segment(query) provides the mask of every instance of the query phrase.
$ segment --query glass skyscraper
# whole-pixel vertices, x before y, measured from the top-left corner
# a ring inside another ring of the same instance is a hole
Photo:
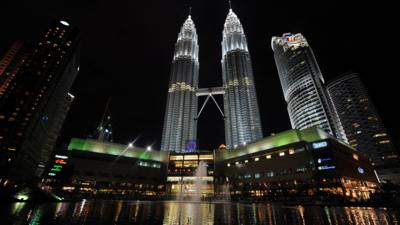
[[[235,148],[240,145],[244,145],[255,140],[262,138],[262,130],[257,99],[250,56],[248,49],[246,37],[243,28],[237,15],[230,9],[224,25],[222,45],[222,66],[223,86],[225,90],[224,99],[225,123],[225,130],[226,144],[229,149]]]
[[[198,87],[198,79],[199,69],[198,54],[199,52],[198,39],[195,26],[193,21],[190,15],[184,23],[178,35],[178,39],[175,45],[175,51],[172,63],[165,116],[162,138],[161,149],[164,150],[180,152],[185,151],[187,143],[196,139],[197,129],[197,122],[196,118],[197,114],[197,102],[196,91]]]
[[[12,59],[17,61],[9,64],[18,66],[18,70],[11,70],[9,79],[2,80],[2,95],[0,99],[0,176],[0,185],[4,187],[14,182],[33,180],[41,177],[51,155],[60,130],[73,98],[69,91],[79,70],[79,32],[64,21],[54,21],[44,33],[36,44],[17,54],[23,54]]]
[[[276,64],[284,96],[287,103],[287,108],[291,123],[293,129],[303,129],[315,126],[339,138],[344,139],[342,128],[335,112],[328,99],[324,86],[324,80],[313,52],[311,48],[303,35],[299,33],[296,34],[286,33],[281,37],[272,37],[271,44],[274,54]]]
[[[400,183],[400,179],[399,156],[393,145],[385,128],[358,74],[354,73],[350,73],[339,77],[333,80],[327,84],[327,91],[334,107],[338,113],[339,117],[349,144],[357,150],[365,153],[371,160],[381,180],[389,180],[393,182]]]

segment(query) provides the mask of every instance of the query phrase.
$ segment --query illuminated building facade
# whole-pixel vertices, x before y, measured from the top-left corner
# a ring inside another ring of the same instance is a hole
[[[400,179],[399,156],[395,149],[383,124],[358,74],[352,73],[338,77],[327,84],[327,91],[334,107],[337,112],[347,138],[349,144],[356,149],[368,155],[375,167],[381,181],[388,180],[396,183],[400,183]]]
[[[161,149],[166,150],[180,152],[186,152],[193,151],[190,146],[196,145],[197,131],[197,120],[210,97],[214,101],[225,120],[225,139],[227,148],[232,149],[256,140],[262,138],[262,131],[250,55],[248,50],[246,37],[244,33],[243,28],[236,14],[230,9],[226,19],[223,32],[222,49],[222,57],[221,61],[222,67],[223,87],[202,88],[198,89],[198,73],[199,69],[197,35],[194,24],[190,17],[185,22],[178,36],[178,40],[175,46],[175,51],[170,80],[164,124]],[[212,95],[224,95],[224,112],[223,112]],[[197,112],[198,96],[208,96],[199,113]]]
[[[225,129],[226,145],[229,150],[256,140],[262,138],[262,130],[257,99],[252,68],[250,55],[248,49],[246,37],[243,28],[237,15],[230,9],[224,25],[222,45],[222,64],[223,86],[225,90],[224,99],[225,125]]]
[[[168,171],[166,191],[167,195],[171,198],[180,200],[191,199],[196,196],[196,183],[200,183],[202,184],[199,191],[199,198],[209,198],[214,196],[214,156],[213,152],[207,151],[203,152],[191,153],[177,153],[171,152],[169,156]],[[204,171],[203,175],[198,169],[201,163]]]
[[[19,181],[33,180],[41,177],[49,160],[60,129],[67,113],[73,97],[68,93],[79,70],[79,36],[77,30],[71,28],[66,21],[54,21],[44,33],[36,44],[31,47],[25,60],[3,94],[0,106],[0,115],[1,183],[3,187]]]
[[[313,52],[311,48],[303,35],[299,33],[297,34],[286,33],[281,37],[272,37],[271,46],[274,52],[274,56],[284,96],[287,103],[287,108],[291,123],[293,129],[303,129],[315,126],[339,138],[344,139],[343,132],[336,114],[329,102],[324,86],[324,80]]]
[[[48,170],[42,185],[42,189],[48,190],[67,199],[96,198],[131,199],[154,199],[166,197],[165,196],[168,157],[169,151],[150,151],[145,149],[91,139],[79,139],[73,138],[68,146],[68,150],[56,153],[53,162]]]
[[[293,197],[315,199],[322,197],[328,197],[332,199],[367,199],[380,187],[372,165],[364,153],[355,150],[343,142],[316,128],[308,128],[301,130],[290,130],[241,146],[234,150],[226,150],[187,152],[158,151],[150,150],[91,139],[72,139],[67,151],[56,154],[64,157],[66,165],[60,166],[59,158],[54,159],[56,163],[50,167],[43,187],[53,190],[57,189],[61,196],[72,197],[72,193],[79,193],[78,197],[97,197],[118,198],[125,197],[131,199],[167,199],[190,200],[199,195],[200,199],[219,198],[223,199],[232,198],[247,198],[271,200],[284,200]]]
[[[197,130],[197,122],[196,118],[197,114],[197,102],[196,91],[198,87],[198,78],[199,68],[198,55],[199,51],[198,40],[195,25],[190,15],[184,23],[178,36],[178,39],[175,45],[175,51],[172,63],[165,116],[162,137],[161,149],[163,150],[181,152],[185,151],[187,141],[196,140]]]
[[[314,128],[309,128],[301,130],[290,130],[265,138],[233,151],[220,151],[215,154],[215,185],[228,184],[232,199],[253,198],[268,200],[300,200],[306,198],[325,198],[332,202],[336,199],[369,199],[371,194],[375,192],[379,187],[378,181],[375,175],[373,167],[367,157],[362,153],[356,151],[344,143],[322,131]]]

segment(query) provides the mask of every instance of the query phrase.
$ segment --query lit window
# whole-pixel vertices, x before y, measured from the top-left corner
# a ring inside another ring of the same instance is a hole
[[[259,161],[259,158],[258,157],[253,160],[255,161]]]
[[[186,160],[198,160],[198,155],[185,155],[184,158]]]
[[[267,159],[271,159],[271,155],[267,155],[266,157]]]
[[[290,156],[291,155],[295,153],[295,150],[294,149],[290,149],[289,152]]]
[[[359,156],[357,154],[353,154],[353,158],[356,160],[359,160]]]
[[[200,155],[199,158],[199,160],[213,160],[213,155]]]
[[[387,136],[387,134],[385,133],[378,133],[380,134],[376,134],[372,137],[376,138],[377,137]]]
[[[239,162],[235,162],[236,165],[241,164]]]
[[[170,156],[170,160],[172,161],[179,160],[183,160],[183,156],[181,155],[178,155],[174,156]]]
[[[248,160],[243,161],[246,163],[248,163]]]
[[[227,163],[227,167],[230,167],[232,165],[229,163]]]
[[[280,151],[279,156],[284,156],[285,154],[285,152],[281,152]]]

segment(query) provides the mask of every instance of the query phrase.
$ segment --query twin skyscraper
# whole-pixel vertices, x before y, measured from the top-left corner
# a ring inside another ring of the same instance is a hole
[[[223,86],[203,89],[198,88],[199,76],[199,63],[198,59],[199,49],[197,32],[193,21],[190,15],[184,23],[178,35],[172,64],[162,138],[161,149],[164,150],[180,152],[188,151],[191,142],[195,142],[197,138],[198,96],[202,96],[206,95],[210,97],[214,95],[222,94],[224,101],[224,111],[223,113],[225,121],[225,139],[227,148],[232,149],[245,144],[256,140],[262,138],[262,131],[250,55],[248,50],[246,37],[243,28],[237,15],[230,9],[224,25],[222,45],[222,57],[221,61],[222,67]]]

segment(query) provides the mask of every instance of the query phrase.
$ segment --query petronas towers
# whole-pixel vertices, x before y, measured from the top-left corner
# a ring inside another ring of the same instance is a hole
[[[195,25],[190,15],[184,23],[178,35],[178,39],[175,45],[175,51],[172,63],[162,138],[161,149],[163,150],[180,152],[191,151],[196,142],[197,134],[198,101],[196,97],[206,95],[214,99],[212,96],[222,94],[224,101],[224,111],[223,113],[225,121],[225,139],[227,148],[232,149],[256,140],[262,138],[262,131],[250,57],[248,50],[246,37],[239,19],[235,13],[230,9],[224,25],[222,45],[222,60],[221,58],[223,87],[219,87],[199,89],[198,85],[199,73],[199,66],[198,55],[199,51],[198,40]]]
[[[196,139],[197,124],[196,120],[197,112],[197,98],[195,93],[198,88],[198,82],[199,66],[198,57],[199,47],[197,43],[197,35],[195,26],[190,16],[184,23],[178,36],[178,39],[175,46],[175,51],[172,63],[168,93],[162,140],[162,144],[161,148],[164,150],[170,150],[179,152],[184,151],[188,141]]]

